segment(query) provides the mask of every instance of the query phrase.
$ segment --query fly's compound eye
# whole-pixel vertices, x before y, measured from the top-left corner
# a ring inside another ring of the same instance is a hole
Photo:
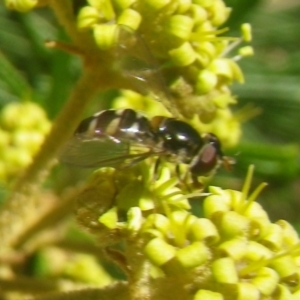
[[[190,170],[194,175],[199,176],[206,176],[208,175],[217,168],[220,162],[223,158],[223,156],[221,148],[221,144],[218,138],[214,134],[208,133],[204,138],[205,142],[203,146],[199,150],[198,154],[192,161],[190,166]]]
[[[203,138],[206,140],[206,144],[207,143],[214,147],[216,151],[216,154],[219,156],[220,160],[223,156],[222,147],[221,148],[221,143],[218,137],[215,135],[211,133],[209,133]]]
[[[223,167],[227,170],[232,170],[232,166],[237,162],[232,157],[224,156],[221,147],[222,149],[220,141],[218,138],[218,137],[211,133],[209,133],[206,135],[206,139],[207,137],[209,143],[215,147],[219,160],[220,161],[221,161]]]

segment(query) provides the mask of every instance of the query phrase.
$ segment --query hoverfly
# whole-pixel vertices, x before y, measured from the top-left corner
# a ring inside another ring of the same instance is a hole
[[[105,110],[83,120],[75,131],[74,136],[66,145],[61,156],[61,162],[77,166],[94,168],[107,167],[120,167],[129,166],[147,158],[155,156],[177,165],[186,163],[193,177],[209,175],[223,160],[223,156],[219,139],[211,133],[200,135],[197,130],[187,123],[175,118],[159,116],[154,117],[150,120],[142,114],[128,108],[121,110]],[[120,61],[120,65],[124,70],[125,76],[133,78],[149,89],[159,98],[159,92],[169,101],[171,101],[161,80],[161,74],[153,64],[153,60],[143,40],[133,35],[134,46],[128,46],[128,41],[122,41],[122,37],[128,39],[128,35],[131,31],[122,29],[119,36],[121,40],[116,51],[117,57]],[[139,70],[133,65],[141,60],[145,61],[144,66],[150,65]],[[132,64],[123,63],[124,60],[128,61],[128,56]],[[139,48],[135,57],[134,47]]]
[[[223,158],[220,142],[216,136],[210,133],[201,136],[192,126],[185,122],[174,118],[159,116],[154,117],[150,120],[143,115],[131,109],[116,110],[111,109],[99,112],[93,116],[85,119],[81,122],[75,132],[73,139],[69,141],[64,150],[64,153],[61,158],[63,162],[73,165],[92,168],[101,167],[120,167],[129,166],[149,157],[157,156],[170,162],[188,165],[190,173],[194,176],[204,176],[208,175],[216,168]]]

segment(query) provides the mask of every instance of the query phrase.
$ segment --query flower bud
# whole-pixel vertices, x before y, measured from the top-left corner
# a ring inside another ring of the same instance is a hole
[[[93,7],[89,6],[84,6],[79,12],[77,19],[77,25],[79,29],[83,29],[90,28],[98,22],[100,18],[100,15],[97,9]]]
[[[209,67],[209,70],[219,76],[222,76],[230,80],[232,79],[232,71],[231,67],[229,63],[230,60],[222,58],[217,59],[213,60]]]
[[[300,299],[300,289],[299,289],[293,293],[293,297],[295,298],[292,298],[293,300],[296,299],[296,300]]]
[[[273,255],[272,251],[263,245],[255,241],[249,241],[247,246],[245,256],[244,254],[244,259],[255,262],[255,261],[259,261],[266,260],[272,257]]]
[[[193,3],[198,4],[198,5],[203,7],[206,8],[210,7],[211,6],[213,2],[210,0],[194,0]]]
[[[193,299],[194,300],[223,300],[224,298],[222,294],[208,290],[200,289],[202,290],[198,290]]]
[[[182,231],[183,227],[181,226],[185,226],[187,225],[186,222],[189,215],[190,214],[186,211],[173,211],[171,215],[171,217],[172,223],[181,228]]]
[[[115,14],[114,9],[112,3],[112,1],[102,0],[88,0],[89,4],[93,7],[97,9],[101,15],[101,19],[102,18],[106,21],[110,21],[115,18]]]
[[[278,251],[282,246],[283,240],[282,230],[280,226],[276,224],[270,224],[268,227],[266,234],[261,238],[260,242],[266,246],[267,247],[274,251]]]
[[[254,51],[253,47],[249,46],[247,46],[239,48],[238,52],[240,56],[246,57],[247,56],[252,56],[254,55]],[[239,73],[241,73],[240,71]]]
[[[100,216],[98,220],[99,222],[100,223],[104,225],[108,228],[111,229],[115,229],[117,226],[118,217],[117,214],[117,209],[118,208],[114,207],[110,209],[105,213]]]
[[[259,290],[255,286],[250,283],[245,282],[241,282],[237,284],[237,295],[236,300],[259,300],[261,299]]]
[[[3,159],[5,162],[7,166],[7,171],[9,174],[13,174],[17,172],[21,169],[22,169],[28,165],[32,162],[32,157],[28,151],[24,149],[20,149],[13,147],[7,147],[3,153],[2,154]]]
[[[12,137],[12,142],[15,147],[26,149],[29,153],[33,154],[35,154],[40,147],[44,139],[44,135],[36,131],[22,130],[21,129],[13,132]]]
[[[289,277],[292,276],[297,273],[297,271],[299,267],[297,266],[293,257],[289,255],[288,255],[273,259],[269,265],[271,267],[275,270],[276,270],[280,277],[283,278]]]
[[[176,253],[176,257],[179,262],[183,267],[187,269],[192,268],[203,265],[210,257],[210,252],[209,250],[203,243],[199,242],[195,242],[183,248],[179,249]]]
[[[185,42],[178,48],[172,49],[169,53],[171,59],[173,64],[176,66],[186,66],[193,63],[194,62],[196,58],[196,54],[192,47],[190,43],[186,42]]]
[[[167,243],[163,240],[159,238],[154,238],[148,242],[144,248],[144,252],[145,254],[152,263],[157,266],[162,266],[174,257],[176,253],[176,249],[172,246]]]
[[[279,277],[277,273],[273,269],[266,267],[262,267],[257,273],[255,277],[251,280],[250,281],[254,286],[258,288],[258,289],[262,295],[267,296],[271,295],[275,290],[279,281]]]
[[[215,281],[219,283],[234,284],[238,282],[238,276],[234,260],[233,259],[228,257],[229,258],[224,257],[226,258],[222,258],[214,260],[212,264],[212,273],[215,280]]]
[[[230,209],[229,203],[220,196],[218,195],[213,195],[206,197],[204,201],[204,213],[206,217],[210,218],[216,213],[229,211]]]
[[[64,275],[79,281],[82,282],[86,282],[91,284],[93,283],[98,285],[96,286],[102,287],[112,283],[112,279],[108,273],[105,270],[99,263],[96,258],[89,255],[84,254],[80,254],[74,255],[73,253],[69,258],[65,266],[63,271]]]
[[[235,260],[240,260],[245,254],[247,250],[247,243],[245,239],[243,238],[235,238],[224,242],[218,246],[218,249],[221,250],[229,256],[233,258]]]
[[[295,245],[299,243],[299,239],[297,231],[286,221],[284,220],[280,220],[276,222],[282,228],[283,234],[283,242],[290,246]]]
[[[174,15],[167,19],[164,30],[171,35],[186,41],[187,40],[188,40],[194,23],[192,18],[189,17],[184,15]]]
[[[232,79],[238,81],[240,83],[244,83],[244,77],[242,72],[240,68],[235,61],[229,60],[229,65],[231,69],[232,77]],[[250,49],[246,50],[249,51],[249,50]]]
[[[193,223],[189,229],[189,230],[188,234],[191,240],[196,241],[204,241],[208,244],[214,244],[218,242],[220,238],[219,234],[216,227],[209,219],[203,218],[197,218]]]
[[[36,104],[31,102],[24,103],[11,103],[5,106],[1,112],[0,120],[3,127],[8,130],[14,130],[18,128],[25,129],[39,129],[42,123],[48,123],[44,110]]]
[[[161,214],[152,214],[147,217],[143,224],[142,231],[145,231],[152,228],[158,229],[161,232],[167,237],[169,235],[170,229],[170,220],[165,216]]]
[[[200,24],[207,20],[208,16],[208,12],[201,6],[193,3],[191,6],[191,15],[195,23],[195,25]]]
[[[5,0],[5,3],[8,9],[12,9],[16,10],[20,12],[26,12],[30,10],[36,6],[38,2],[38,0]]]
[[[195,87],[196,93],[200,95],[205,94],[211,91],[217,85],[218,79],[215,73],[212,72],[208,70],[201,70],[198,75],[197,78],[196,86]]]
[[[149,7],[154,10],[159,10],[163,8],[169,4],[171,0],[145,0],[143,1],[146,7],[146,5]]]
[[[124,10],[128,8],[134,3],[138,0],[115,0],[113,1],[116,6],[121,10]]]
[[[231,95],[227,94],[222,94],[218,96],[214,98],[213,97],[213,102],[218,108],[225,109],[231,104],[235,104],[237,102]],[[230,116],[229,114],[230,119],[232,118],[232,114],[230,110]]]
[[[269,229],[270,221],[265,219],[266,218],[260,217],[258,215],[258,217],[254,219],[251,218],[251,226],[249,233],[251,237],[257,239],[260,237],[265,236]]]
[[[182,14],[187,13],[187,12],[190,8],[192,4],[192,0],[177,0],[178,4],[177,11],[177,13]]]
[[[234,211],[228,211],[230,212],[225,212],[220,215],[219,218],[217,226],[222,233],[223,236],[229,239],[230,238],[237,236],[245,236],[249,228],[250,222],[250,220],[245,217]]]
[[[97,44],[101,50],[107,50],[113,47],[117,44],[118,38],[118,29],[117,25],[113,25],[101,24],[99,25],[95,25],[93,31],[95,40]]]
[[[165,235],[160,231],[156,229],[147,229],[143,231],[144,236],[149,239],[158,238],[163,240],[164,238],[165,240]]]
[[[242,23],[241,29],[243,38],[245,42],[250,42],[252,40],[251,25],[248,23],[244,23],[243,25]]]
[[[143,218],[142,215],[141,209],[138,207],[133,207],[129,209],[127,213],[127,220],[128,218],[127,225],[127,229],[131,231],[136,232],[141,228]]]
[[[140,196],[140,198],[138,202],[138,205],[141,210],[144,211],[150,210],[155,208],[155,201],[153,199],[153,194],[152,194],[146,189],[144,190],[143,190]]]
[[[231,8],[227,7],[223,1],[213,1],[213,3],[210,9],[212,14],[211,21],[212,24],[217,27],[218,26],[222,25],[228,18],[230,14],[231,10]]]
[[[136,11],[132,9],[125,9],[118,18],[117,22],[118,24],[127,26],[132,29],[134,30],[138,29],[142,19],[141,15]]]
[[[199,44],[195,46],[195,51],[196,49],[197,53],[201,55],[202,53],[207,55],[208,61],[209,62],[214,59],[217,53],[216,54],[216,49],[215,45],[211,42],[207,41],[204,42]]]
[[[266,225],[270,223],[268,216],[266,212],[261,205],[257,202],[253,202],[248,205],[247,206],[243,214],[247,217],[251,218],[253,221],[254,223],[257,219],[259,223],[265,221]]]
[[[293,299],[291,300],[297,299],[290,291],[287,287],[281,284],[280,283],[277,287],[277,289],[275,295],[276,299],[281,300],[288,300]]]

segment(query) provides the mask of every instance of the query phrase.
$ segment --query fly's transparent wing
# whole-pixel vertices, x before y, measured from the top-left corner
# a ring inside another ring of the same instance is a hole
[[[177,114],[175,109],[169,92],[165,83],[163,75],[159,69],[158,64],[143,38],[127,26],[119,25],[118,28],[118,42],[115,49],[116,57],[116,68],[119,68],[126,77],[130,78],[132,84],[139,93],[144,94],[149,94],[158,101],[163,103],[172,113]]]
[[[110,139],[105,137],[101,138],[87,139],[75,135],[72,139],[70,139],[64,147],[60,156],[61,162],[71,165],[81,167],[91,168],[104,167],[118,167],[123,161],[122,157],[129,155],[130,147],[129,143],[123,142],[116,142]]]
[[[126,76],[131,77],[136,80],[143,92],[149,92],[149,89],[153,89],[155,91],[161,89],[163,85],[162,79],[154,75],[159,74],[157,64],[149,49],[144,41],[141,36],[140,36],[128,27],[124,26],[118,26],[118,43],[116,49],[117,60],[116,61],[118,66]]]
[[[87,138],[80,136],[75,136],[71,139],[70,139],[64,147],[60,156],[60,161],[63,163],[74,166],[88,168],[113,167],[117,168],[132,165],[152,155],[150,148],[145,146],[136,144],[132,145],[130,141],[126,140],[120,140],[112,139],[109,137],[104,136],[100,138]],[[134,152],[132,153],[132,146],[134,146]]]

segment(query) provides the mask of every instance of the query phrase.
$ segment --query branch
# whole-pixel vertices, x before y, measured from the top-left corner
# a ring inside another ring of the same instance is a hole
[[[92,70],[87,70],[79,81],[66,105],[54,123],[51,131],[33,162],[21,177],[17,181],[13,189],[13,193],[1,208],[0,215],[0,238],[3,249],[13,245],[24,230],[25,224],[30,223],[31,216],[37,212],[36,208],[38,203],[43,201],[43,199],[37,199],[33,196],[39,185],[45,178],[49,170],[53,163],[55,156],[63,144],[72,134],[80,119],[82,112],[88,104],[88,100],[93,96],[97,89],[95,82],[96,76]]]

